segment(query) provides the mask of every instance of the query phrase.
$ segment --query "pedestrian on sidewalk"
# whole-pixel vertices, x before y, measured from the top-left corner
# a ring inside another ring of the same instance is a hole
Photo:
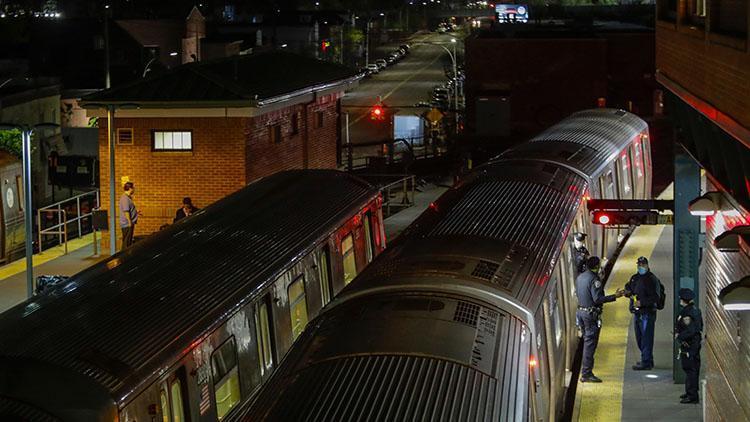
[[[618,289],[614,295],[604,295],[603,284],[599,278],[600,260],[596,255],[587,259],[586,266],[587,270],[579,275],[576,280],[576,293],[578,300],[578,306],[576,314],[577,324],[581,330],[584,343],[581,373],[581,382],[592,382],[599,383],[603,381],[593,374],[594,356],[598,343],[601,326],[601,314],[604,303],[613,302],[624,294],[623,290]]]
[[[700,366],[701,364],[700,357],[703,323],[701,311],[695,306],[694,302],[695,294],[691,289],[683,288],[679,292],[681,310],[678,317],[675,328],[675,338],[680,346],[679,348],[681,365],[686,375],[685,394],[680,396],[681,400],[680,403],[686,404],[699,402],[698,393],[698,383]]]
[[[636,339],[641,355],[641,360],[632,366],[632,370],[650,370],[654,367],[653,354],[653,348],[657,311],[660,301],[660,281],[650,270],[647,257],[640,256],[637,261],[637,273],[633,275],[625,286],[626,295],[630,298],[629,308],[633,316]]]
[[[134,184],[131,182],[126,182],[123,187],[124,188],[124,192],[119,201],[120,221],[120,225],[122,232],[122,238],[121,251],[132,245],[134,232],[140,213],[136,208],[132,198],[135,191]]]

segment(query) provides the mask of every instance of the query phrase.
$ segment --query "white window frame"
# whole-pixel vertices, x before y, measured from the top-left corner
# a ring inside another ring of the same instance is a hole
[[[192,152],[194,148],[193,147],[192,130],[151,130],[151,136],[152,152]]]

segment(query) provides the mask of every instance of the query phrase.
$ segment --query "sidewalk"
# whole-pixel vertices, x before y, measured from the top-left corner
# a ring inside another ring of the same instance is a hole
[[[54,247],[33,256],[34,278],[40,275],[73,275],[109,256],[108,247],[100,251],[99,257],[93,257],[92,235],[90,234],[68,242],[68,249],[69,253],[65,256],[63,247]],[[25,259],[23,258],[1,267],[0,268],[0,313],[25,300],[27,295],[26,274],[26,266]],[[101,237],[98,235],[98,244],[102,244]]]

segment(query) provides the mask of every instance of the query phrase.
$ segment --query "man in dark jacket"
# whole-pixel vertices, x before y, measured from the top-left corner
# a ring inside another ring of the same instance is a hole
[[[681,396],[681,403],[686,404],[699,402],[698,393],[698,383],[700,366],[701,364],[700,357],[703,323],[701,311],[694,304],[694,292],[690,289],[684,288],[679,290],[680,304],[682,307],[677,320],[675,328],[675,338],[680,346],[680,357],[681,365],[686,375],[686,381],[685,385],[686,393]]]
[[[584,344],[581,371],[581,382],[590,382],[599,383],[603,381],[593,374],[594,356],[598,343],[601,326],[601,318],[602,308],[605,303],[612,302],[623,295],[625,291],[619,290],[613,295],[605,295],[603,285],[599,277],[600,260],[597,256],[589,257],[586,263],[586,270],[576,278],[576,294],[578,301],[578,306],[576,314],[577,324],[582,333]]]
[[[185,197],[182,202],[182,207],[177,210],[176,215],[173,221],[175,223],[180,220],[188,216],[189,216],[198,211],[197,207],[193,206],[191,198]]]
[[[650,271],[647,257],[638,257],[637,264],[638,272],[631,277],[629,282],[625,286],[626,296],[630,297],[630,311],[634,317],[634,326],[637,343],[641,353],[641,360],[632,367],[635,370],[650,370],[654,367],[653,356],[653,347],[656,316],[659,297],[658,288],[661,281]]]
[[[573,234],[573,249],[575,261],[575,265],[577,270],[579,274],[586,271],[586,261],[590,255],[588,250],[585,245],[585,241],[586,235],[585,233],[578,232]]]

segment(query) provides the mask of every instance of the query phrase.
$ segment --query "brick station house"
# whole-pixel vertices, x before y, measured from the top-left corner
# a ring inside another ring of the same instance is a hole
[[[340,143],[340,101],[346,89],[357,81],[354,71],[340,65],[279,51],[274,51],[186,64],[156,75],[90,95],[82,100],[82,106],[88,108],[90,116],[99,117],[99,140],[101,209],[109,209],[109,155],[106,107],[115,106],[115,173],[118,199],[125,181],[132,181],[136,186],[135,203],[141,213],[135,235],[146,235],[171,222],[184,197],[190,197],[195,205],[202,208],[260,178],[287,169],[336,168]]]

